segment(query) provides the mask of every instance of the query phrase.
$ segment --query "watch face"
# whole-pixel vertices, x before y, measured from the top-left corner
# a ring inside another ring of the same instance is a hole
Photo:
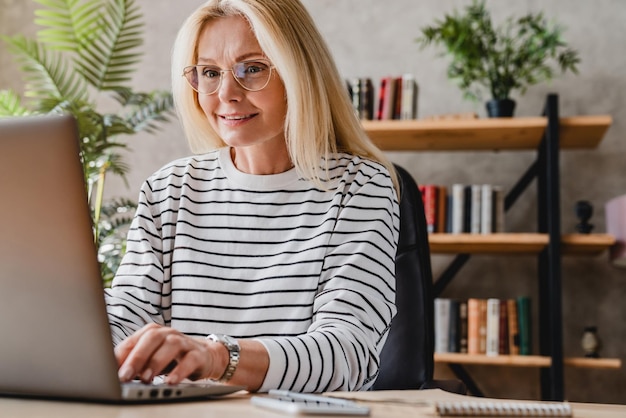
[[[225,345],[230,349],[239,349],[239,345],[236,339],[231,337],[227,335],[219,334],[212,334],[207,337],[208,338],[214,341],[219,342]]]
[[[222,337],[225,343],[229,345],[238,346],[238,344],[237,340],[227,335],[223,335]]]

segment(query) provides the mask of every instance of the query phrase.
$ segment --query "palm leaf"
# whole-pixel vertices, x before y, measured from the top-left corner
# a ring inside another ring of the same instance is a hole
[[[87,96],[86,86],[83,79],[77,73],[70,71],[59,51],[47,51],[43,45],[36,41],[28,39],[20,35],[11,37],[4,37],[10,51],[15,54],[23,72],[26,83],[25,96],[38,100],[46,99],[51,97],[60,99],[77,100],[85,100]]]
[[[37,32],[38,39],[53,49],[68,51],[78,53],[80,49],[88,40],[97,35],[98,26],[97,24],[100,17],[100,0],[34,0],[46,8],[35,9],[35,23],[45,28]]]
[[[122,86],[131,80],[131,75],[135,65],[139,62],[141,54],[135,50],[143,44],[141,15],[140,11],[134,0],[115,0],[106,4],[105,9],[98,24],[100,29],[98,38],[91,39],[90,43],[85,45],[79,52],[80,58],[75,62],[79,70],[86,80],[98,90],[113,90]]]
[[[168,121],[172,113],[174,105],[172,96],[169,92],[159,91],[148,94],[135,94],[127,98],[129,103],[134,105],[134,110],[126,118],[127,123],[135,132],[144,131],[152,133],[157,130],[157,126],[154,122],[161,122]]]
[[[29,114],[29,110],[21,105],[21,100],[19,96],[14,92],[10,90],[0,90],[0,117],[17,116],[23,116]]]

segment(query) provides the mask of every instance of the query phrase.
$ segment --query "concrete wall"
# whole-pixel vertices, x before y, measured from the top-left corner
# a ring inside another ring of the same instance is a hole
[[[583,199],[593,202],[595,232],[605,232],[604,204],[608,199],[626,193],[626,140],[626,111],[624,95],[626,91],[626,49],[623,39],[626,4],[620,0],[553,0],[548,2],[535,0],[505,1],[488,0],[487,4],[497,22],[508,16],[541,11],[566,27],[565,39],[581,53],[580,75],[567,74],[550,83],[532,87],[523,97],[517,96],[517,116],[535,116],[541,114],[546,94],[553,92],[560,94],[561,115],[610,114],[615,120],[599,147],[593,150],[570,151],[562,155],[561,181],[562,229],[564,233],[573,232],[576,221],[573,208],[576,201]],[[412,0],[303,0],[329,43],[343,75],[378,78],[390,74],[415,73],[420,86],[419,117],[437,114],[472,111],[485,116],[483,105],[464,101],[458,89],[449,82],[445,75],[447,60],[438,56],[435,49],[421,50],[413,40],[420,35],[420,28],[458,7],[469,4],[469,0],[431,0],[419,2]],[[626,359],[626,270],[609,266],[606,253],[596,257],[566,257],[563,262],[564,351],[566,356],[581,356],[580,338],[585,324],[597,325],[603,342],[602,356]],[[510,188],[534,158],[533,152],[452,153],[389,153],[390,157],[407,168],[420,183],[491,182]],[[537,295],[536,262],[534,257],[503,257],[477,256],[472,258],[443,296],[454,297],[513,297],[520,294]],[[147,21],[145,55],[134,81],[137,90],[166,89],[169,85],[169,53],[178,25],[201,0],[138,0]],[[127,160],[132,166],[127,185],[113,178],[108,185],[108,194],[136,197],[141,181],[161,165],[176,157],[189,154],[178,123],[166,125],[157,135],[138,135],[128,140],[131,151]],[[626,403],[626,377],[624,370],[565,369],[566,398],[572,401]],[[486,366],[467,367],[487,396],[502,397],[539,398],[539,370]],[[2,34],[33,33],[32,1],[0,0],[0,30]],[[507,229],[512,232],[532,231],[536,228],[535,193],[531,187],[507,216]],[[2,44],[0,48],[0,88],[20,88],[19,74]],[[450,258],[436,255],[434,265],[435,275],[440,273]],[[438,377],[451,377],[446,366],[437,368]],[[535,305],[534,327],[537,322]]]

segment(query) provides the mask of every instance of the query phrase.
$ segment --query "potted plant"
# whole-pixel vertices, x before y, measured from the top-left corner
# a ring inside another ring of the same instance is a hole
[[[0,91],[0,117],[34,114],[57,113],[71,113],[77,120],[81,144],[81,154],[93,219],[95,241],[105,285],[111,280],[116,271],[124,251],[126,230],[136,205],[128,199],[115,199],[105,202],[103,198],[106,173],[124,176],[128,168],[119,152],[127,147],[121,139],[143,130],[150,131],[156,127],[155,122],[167,120],[173,106],[171,94],[165,91],[142,93],[132,91],[128,83],[141,54],[138,49],[143,43],[141,14],[134,0],[76,0],[72,1],[34,0],[42,6],[35,11],[35,22],[42,27],[34,40],[20,35],[3,36],[3,40],[17,59],[25,76],[24,99],[9,89]],[[97,109],[103,95],[111,95],[118,104],[116,113],[104,113]]]
[[[547,22],[542,13],[525,15],[516,19],[510,16],[502,26],[494,27],[489,13],[486,9],[484,0],[474,0],[461,15],[456,11],[451,15],[447,15],[433,25],[422,28],[422,35],[416,40],[423,48],[431,44],[442,45],[452,60],[447,69],[448,77],[458,83],[466,98],[476,100],[481,97],[481,88],[487,88],[491,95],[491,100],[487,102],[487,111],[489,116],[512,116],[516,102],[511,98],[511,93],[517,89],[523,95],[528,86],[552,79],[556,71],[554,65],[563,73],[569,70],[577,74],[577,65],[580,61],[578,53],[566,45],[562,38],[562,29],[558,26]]]

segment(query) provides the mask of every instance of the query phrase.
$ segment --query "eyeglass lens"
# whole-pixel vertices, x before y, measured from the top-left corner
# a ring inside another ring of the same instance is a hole
[[[266,87],[270,79],[271,73],[271,67],[268,62],[260,61],[247,61],[236,63],[231,69],[223,70],[219,67],[208,65],[198,65],[186,67],[184,71],[184,75],[188,82],[194,90],[201,94],[212,94],[218,90],[224,73],[231,72],[236,81],[245,89],[251,91],[258,91]]]

